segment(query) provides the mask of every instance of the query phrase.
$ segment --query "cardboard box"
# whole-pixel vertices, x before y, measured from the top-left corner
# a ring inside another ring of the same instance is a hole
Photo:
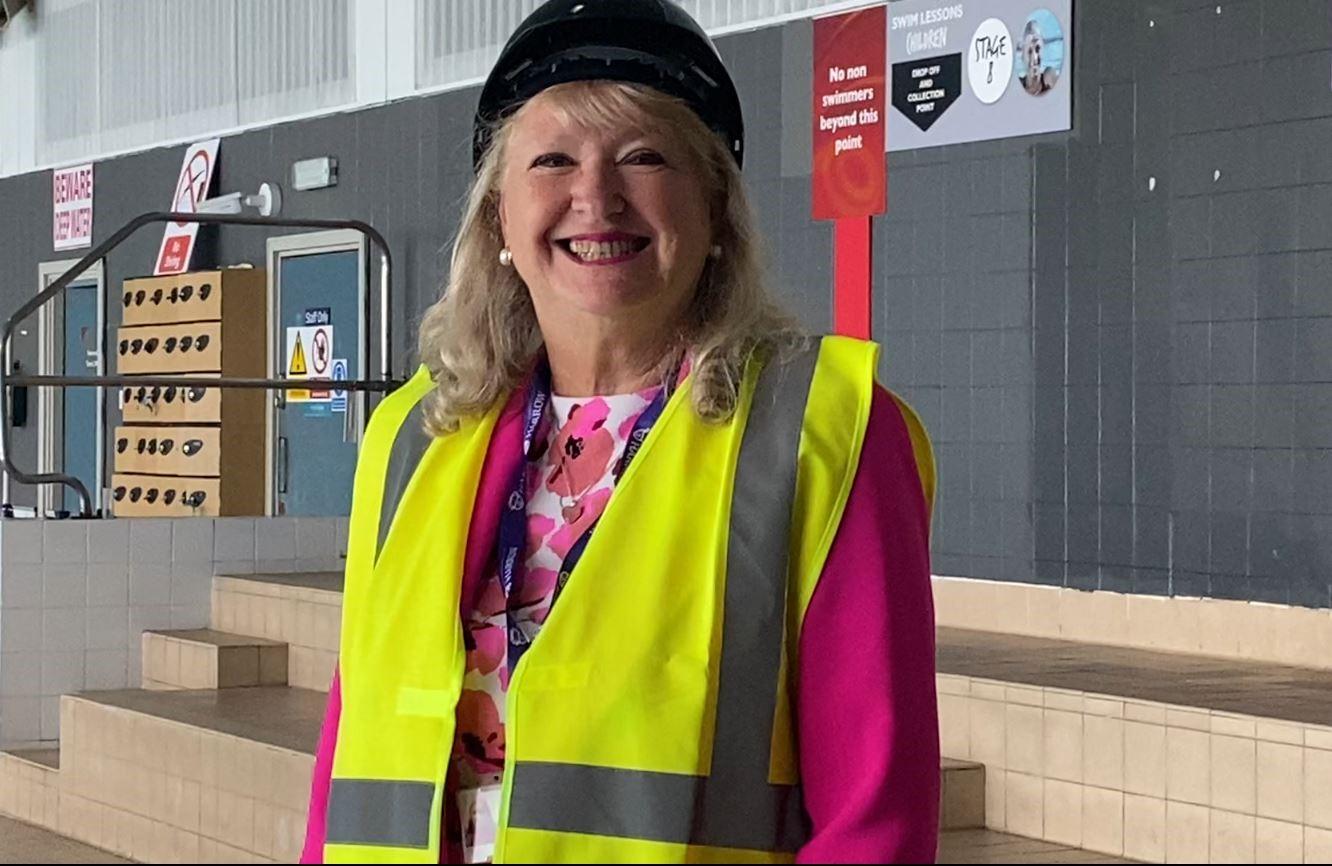
[[[264,414],[267,403],[267,391],[255,389],[227,389],[200,387],[152,386],[124,386],[120,392],[123,418],[126,423],[141,424],[221,424],[226,428],[234,424],[247,426],[264,423]]]
[[[116,355],[118,372],[125,375],[217,373],[230,377],[264,378],[267,373],[267,349],[266,332],[261,323],[254,326],[225,325],[217,322],[186,324],[122,327],[118,329],[112,351]]]
[[[222,341],[222,325],[218,323],[196,323],[180,325],[121,327],[117,331],[115,344],[112,349],[117,357],[117,366],[120,374],[150,374],[222,372],[224,349]]]
[[[117,473],[112,478],[112,509],[116,517],[156,517],[225,516],[261,513],[237,507],[240,503],[225,501],[220,478],[181,478]]]
[[[117,426],[111,443],[115,472],[189,476],[254,476],[253,486],[262,487],[265,474],[265,420],[261,413],[251,413],[247,418],[238,417],[230,424],[202,426],[126,425]]]
[[[267,392],[261,390],[184,387],[168,385],[124,386],[119,393],[126,424],[116,428],[112,443],[115,471],[113,512],[123,516],[263,515],[265,508]],[[112,350],[118,372],[129,375],[265,378],[268,371],[267,289],[265,272],[257,269],[222,269],[171,276],[127,280],[121,298],[124,325],[118,328]]]
[[[121,296],[122,323],[127,326],[208,321],[230,321],[251,318],[256,310],[267,310],[266,271],[254,268],[230,268],[168,276],[131,279],[124,281]]]
[[[219,476],[223,470],[222,428],[216,426],[208,427],[121,426],[116,428],[113,443],[115,472],[187,476]],[[234,464],[236,455],[232,455]]]
[[[170,424],[217,423],[222,421],[224,403],[229,395],[244,393],[233,389],[167,386],[123,386],[120,391],[120,401],[123,418],[128,423]],[[259,396],[259,411],[262,411],[262,391],[249,392]],[[204,374],[212,377],[216,374]]]

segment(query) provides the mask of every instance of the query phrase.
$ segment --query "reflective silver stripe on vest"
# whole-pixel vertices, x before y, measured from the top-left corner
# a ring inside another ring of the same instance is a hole
[[[345,779],[334,778],[332,782],[327,812],[326,843],[425,849],[429,847],[432,806],[435,788],[432,783]]]
[[[375,554],[376,562],[383,547],[397,509],[412,476],[432,441],[424,428],[424,408],[419,401],[403,421],[396,434],[390,453],[386,470],[380,514],[378,539]]]
[[[788,550],[800,435],[818,351],[817,343],[785,365],[770,365],[759,377],[739,454],[730,517],[722,646],[711,773],[706,777],[562,764],[524,762],[516,764],[509,813],[510,827],[793,853],[809,835],[799,787],[768,783],[770,754],[786,614]]]

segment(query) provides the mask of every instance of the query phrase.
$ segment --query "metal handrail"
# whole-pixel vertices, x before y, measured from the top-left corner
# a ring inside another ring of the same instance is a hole
[[[65,290],[80,275],[144,225],[169,222],[303,228],[350,229],[360,232],[378,249],[380,265],[380,378],[339,381],[338,389],[357,392],[390,391],[401,383],[391,375],[391,255],[385,238],[369,224],[356,220],[277,218],[231,214],[152,212],[137,216],[88,253],[42,291],[27,301],[6,321],[0,336],[3,358],[0,373],[0,460],[9,476],[20,483],[34,485],[60,483],[72,489],[80,498],[80,515],[85,518],[93,517],[92,498],[84,484],[76,477],[62,473],[28,473],[14,463],[11,452],[10,387],[122,386],[127,385],[262,389],[286,391],[311,388],[309,379],[214,378],[177,376],[110,376],[80,377],[45,375],[12,377],[12,337],[17,325]],[[370,359],[372,349],[369,325],[374,307],[370,292],[365,293],[363,357]],[[105,360],[107,349],[106,328],[100,336],[99,356]],[[372,282],[371,261],[366,256],[365,275],[367,286]],[[107,323],[106,309],[102,310],[102,322]]]

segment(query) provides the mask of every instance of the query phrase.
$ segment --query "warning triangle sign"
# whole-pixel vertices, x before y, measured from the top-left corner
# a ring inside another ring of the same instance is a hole
[[[299,332],[296,334],[296,340],[287,376],[304,376],[308,375],[306,360],[304,351]]]

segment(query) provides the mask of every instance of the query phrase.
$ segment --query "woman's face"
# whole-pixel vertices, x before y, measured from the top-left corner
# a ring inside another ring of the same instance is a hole
[[[1024,59],[1029,70],[1038,71],[1042,69],[1041,60],[1043,45],[1043,38],[1038,32],[1032,32],[1028,37],[1025,44],[1025,55]]]
[[[529,289],[538,317],[543,323],[581,320],[575,313],[655,322],[663,329],[672,327],[689,304],[712,242],[708,199],[688,151],[671,136],[653,130],[644,118],[625,117],[623,125],[608,133],[568,123],[539,94],[516,116],[502,167],[499,208],[504,241],[513,254],[513,264]]]

